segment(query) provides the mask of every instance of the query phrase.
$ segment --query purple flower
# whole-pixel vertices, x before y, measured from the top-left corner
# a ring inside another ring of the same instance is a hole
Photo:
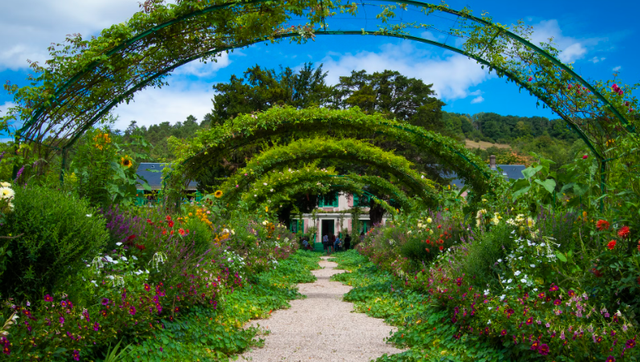
[[[103,298],[102,301],[102,305],[106,305],[105,306],[109,304],[109,299],[107,298]]]
[[[629,339],[625,344],[625,349],[630,349],[635,347],[636,343],[635,339]]]
[[[65,322],[65,320],[63,316],[60,316],[59,319],[60,324],[63,325]]]
[[[132,315],[135,315],[136,313],[136,308],[133,306],[132,305],[129,309],[129,313]]]
[[[73,358],[75,361],[79,361],[79,352],[78,350],[74,350],[73,353]]]
[[[538,350],[538,353],[542,355],[548,355],[549,351],[549,346],[546,344],[541,344]]]
[[[24,170],[25,166],[23,165],[19,170],[14,181],[15,183],[19,179],[22,174]]]
[[[98,331],[100,330],[100,326],[98,322],[95,322],[93,327],[94,331]]]
[[[44,300],[47,302],[53,302],[53,298],[48,294],[46,296],[45,294]]]

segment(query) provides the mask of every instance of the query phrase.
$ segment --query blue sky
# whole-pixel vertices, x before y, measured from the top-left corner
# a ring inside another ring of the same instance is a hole
[[[240,74],[252,65],[273,68],[281,66],[299,68],[304,62],[323,63],[331,84],[354,70],[366,69],[370,72],[392,69],[431,84],[446,104],[445,111],[464,113],[492,112],[507,115],[556,117],[549,110],[536,107],[536,99],[526,94],[520,94],[516,86],[494,76],[464,57],[427,45],[379,37],[344,36],[340,37],[318,36],[315,41],[302,45],[283,43],[272,45],[261,44],[222,55],[217,63],[192,63],[177,70],[169,79],[170,86],[162,89],[148,89],[138,93],[133,104],[120,106],[112,112],[119,117],[117,128],[124,129],[134,119],[142,126],[168,121],[174,123],[192,115],[200,119],[211,110],[212,84],[227,81],[232,74]],[[562,50],[561,60],[572,63],[579,74],[587,79],[598,80],[611,79],[616,71],[622,83],[640,82],[639,51],[640,27],[635,18],[640,11],[640,2],[615,0],[606,2],[565,0],[520,2],[508,1],[462,1],[452,0],[447,2],[452,9],[470,8],[476,16],[486,11],[499,23],[512,24],[520,19],[535,29],[534,40],[539,41],[553,37],[558,48]],[[0,2],[0,80],[26,85],[27,59],[43,62],[47,57],[46,48],[53,42],[61,42],[66,34],[80,33],[86,36],[97,33],[106,26],[127,20],[138,8],[138,0],[24,0]],[[11,103],[11,97],[2,90],[0,94],[0,115]],[[351,29],[360,25],[353,21]]]

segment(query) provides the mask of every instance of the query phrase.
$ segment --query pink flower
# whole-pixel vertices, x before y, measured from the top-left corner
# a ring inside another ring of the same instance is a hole
[[[534,79],[531,77],[529,77],[528,80],[530,82]]]
[[[584,154],[586,155],[583,155],[582,159],[587,159],[588,157],[588,155]]]
[[[129,309],[129,313],[132,315],[135,315],[136,313],[136,308],[133,306],[132,305]]]
[[[48,294],[46,296],[45,294],[44,300],[47,302],[53,302],[53,298]]]

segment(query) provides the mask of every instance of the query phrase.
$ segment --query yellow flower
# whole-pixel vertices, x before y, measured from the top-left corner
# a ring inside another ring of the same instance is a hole
[[[130,168],[131,167],[133,163],[129,156],[125,155],[125,156],[121,158],[121,165],[126,168]]]
[[[265,207],[265,212],[268,212],[268,206]]]
[[[218,198],[222,197],[223,193],[221,190],[217,190],[214,194],[215,197]]]

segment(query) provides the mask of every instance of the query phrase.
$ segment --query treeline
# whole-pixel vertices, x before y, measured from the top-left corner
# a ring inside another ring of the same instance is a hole
[[[480,113],[472,115],[445,112],[441,110],[445,104],[435,97],[432,86],[419,79],[405,77],[398,72],[387,70],[370,74],[365,71],[353,71],[350,76],[342,77],[336,86],[326,85],[326,74],[321,65],[316,68],[311,64],[306,64],[297,72],[290,68],[264,69],[257,65],[248,69],[241,77],[233,75],[228,82],[212,85],[217,92],[213,100],[213,110],[200,121],[190,115],[185,121],[171,125],[168,121],[156,125],[138,127],[135,121],[122,133],[125,139],[132,136],[141,137],[153,146],[146,161],[156,162],[174,159],[166,140],[171,136],[184,139],[193,136],[198,129],[221,123],[240,114],[263,111],[277,105],[288,105],[299,108],[314,107],[326,107],[336,109],[343,109],[356,106],[369,113],[375,112],[452,137],[462,142],[468,140],[507,144],[510,148],[491,147],[474,151],[480,156],[488,160],[489,154],[497,154],[499,163],[528,163],[528,153],[535,152],[556,161],[556,168],[569,161],[580,144],[576,144],[577,136],[562,120],[552,120],[542,117],[503,116],[495,113]]]

